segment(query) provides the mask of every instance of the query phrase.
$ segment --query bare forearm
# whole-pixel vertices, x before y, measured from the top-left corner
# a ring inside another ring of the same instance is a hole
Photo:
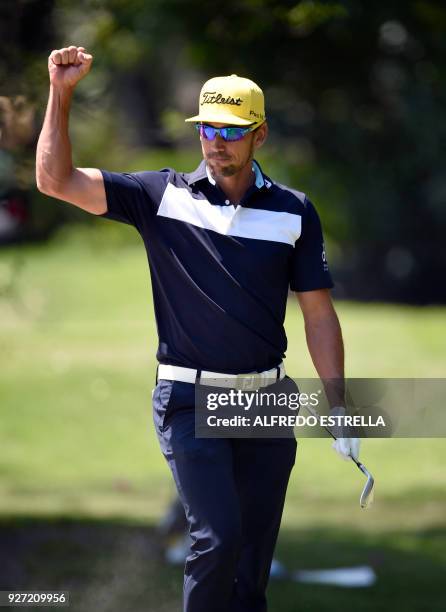
[[[308,347],[314,364],[317,371],[322,378],[338,378],[344,376],[344,351],[341,328],[336,313],[333,313],[317,321],[306,323],[305,328]]]
[[[36,165],[36,177],[38,188],[43,191],[57,192],[58,188],[69,179],[73,171],[72,156],[68,127],[72,92],[72,88],[56,88],[51,85],[47,108],[44,122],[37,146]]]
[[[311,321],[306,323],[305,327],[307,343],[314,365],[320,377],[324,383],[330,406],[343,405],[345,392],[344,385],[344,349],[341,329],[335,310],[316,321]]]

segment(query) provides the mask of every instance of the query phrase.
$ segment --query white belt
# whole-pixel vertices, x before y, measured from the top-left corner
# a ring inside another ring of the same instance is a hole
[[[173,365],[159,364],[158,369],[157,380],[163,379],[203,385],[237,389],[244,390],[251,390],[269,386],[285,377],[285,367],[282,361],[278,366],[269,370],[261,372],[254,372],[238,374],[231,374],[192,369]]]

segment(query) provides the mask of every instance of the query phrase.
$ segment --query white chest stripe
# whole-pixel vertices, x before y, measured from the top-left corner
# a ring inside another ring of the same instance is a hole
[[[301,233],[301,216],[288,213],[254,209],[239,206],[235,209],[231,206],[219,206],[210,204],[207,200],[193,198],[189,191],[184,188],[179,188],[169,183],[165,191],[158,210],[158,215],[192,224],[192,225],[217,232],[224,235],[279,242],[294,246]]]

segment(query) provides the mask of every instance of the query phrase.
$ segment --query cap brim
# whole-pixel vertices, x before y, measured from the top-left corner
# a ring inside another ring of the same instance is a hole
[[[225,113],[224,111],[220,111],[214,114],[206,113],[201,114],[185,119],[185,122],[192,122],[215,123],[221,123],[231,125],[247,126],[257,122],[255,121],[247,120],[239,117],[230,113]]]

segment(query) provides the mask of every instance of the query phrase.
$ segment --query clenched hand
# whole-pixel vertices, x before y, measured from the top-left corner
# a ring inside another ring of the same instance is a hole
[[[93,59],[92,55],[87,53],[84,47],[70,46],[69,47],[53,50],[49,56],[48,61],[48,66],[50,82],[54,87],[65,89],[72,89],[89,71],[91,67]]]

